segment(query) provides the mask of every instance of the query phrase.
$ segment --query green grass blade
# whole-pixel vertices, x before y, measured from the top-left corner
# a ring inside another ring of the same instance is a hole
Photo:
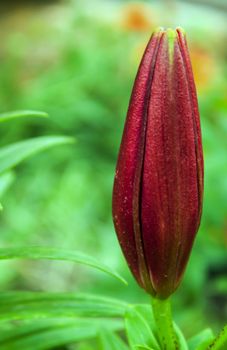
[[[108,274],[117,279],[127,285],[127,283],[117,272],[113,271],[105,265],[101,263],[92,257],[88,255],[76,251],[72,251],[54,248],[40,247],[20,247],[16,248],[0,248],[0,260],[12,259],[19,258],[25,258],[37,260],[43,259],[52,260],[59,260],[77,263],[86,265],[95,268]]]
[[[2,174],[0,174],[0,197],[2,197],[11,185],[13,182],[15,178],[15,175],[13,171],[9,171]]]
[[[53,319],[49,318],[51,319],[38,319],[27,322],[19,323],[16,325],[8,325],[8,329],[4,329],[5,322],[0,324],[0,348],[2,344],[12,340],[12,339],[17,338],[23,337],[31,334],[37,332],[37,333],[48,329],[57,327],[71,325],[76,323],[73,319],[67,318]],[[1,331],[2,329],[5,331]]]
[[[134,349],[139,346],[141,349],[141,346],[156,350],[160,349],[158,342],[156,338],[156,333],[154,319],[151,306],[146,304],[142,305],[135,305],[131,306],[126,310],[125,319],[125,323],[126,331],[129,343],[132,349]]]
[[[57,145],[75,142],[71,137],[55,136],[44,136],[30,139],[12,144],[1,148],[0,151],[0,174],[12,168],[24,160],[33,155],[41,151]]]
[[[60,321],[55,319],[56,320],[38,320],[30,324],[20,325],[19,327],[15,327],[8,331],[5,331],[3,335],[0,336],[0,346],[1,350],[32,350],[39,350],[50,349],[87,339],[96,337],[101,329],[104,327],[110,330],[117,331],[122,329],[122,322],[118,320],[106,319],[79,319],[74,321],[65,319]]]
[[[214,339],[215,337],[212,330],[208,328],[209,329],[205,329],[199,333],[190,338],[188,341],[189,350],[205,350],[208,346]]]
[[[173,324],[176,335],[177,336],[180,350],[188,350],[188,345],[186,340],[181,330],[174,321]]]
[[[25,117],[36,117],[47,118],[48,116],[48,114],[44,112],[38,111],[26,110],[23,110],[19,111],[14,111],[3,113],[0,114],[0,122],[4,122],[9,120],[22,118]]]
[[[68,293],[24,292],[5,292],[0,294],[0,321],[6,321],[26,319],[47,318],[62,318],[66,317],[70,318],[83,317],[114,317],[123,318],[127,304],[120,301],[110,298],[84,294]]]
[[[129,347],[125,344],[121,338],[112,331],[105,329],[101,331],[99,337],[101,348],[103,350],[129,350]]]

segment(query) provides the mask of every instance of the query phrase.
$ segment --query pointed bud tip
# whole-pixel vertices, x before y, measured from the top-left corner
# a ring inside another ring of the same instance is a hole
[[[160,27],[162,26],[158,27],[154,29],[154,33],[158,33],[161,32],[161,33],[165,31],[164,27]]]
[[[182,36],[185,37],[185,31],[184,29],[180,27],[176,27],[175,29],[169,28],[159,27],[154,30],[154,35],[160,36],[161,38],[162,34],[166,39],[168,44],[169,57],[169,61],[171,65],[173,63],[174,49],[175,43],[177,39],[177,38]]]
[[[186,34],[185,30],[181,27],[177,27],[176,30],[176,32],[179,34],[183,34],[181,35],[186,36]]]
[[[186,35],[186,34],[185,30],[181,27],[180,26],[175,28],[176,29],[161,27],[161,26],[156,28],[155,27],[154,34],[159,33],[167,33],[168,37],[171,38],[175,38],[177,35],[177,33],[181,33],[182,35]]]
[[[175,38],[177,34],[176,30],[171,28],[167,28],[166,31],[168,38],[171,40]]]

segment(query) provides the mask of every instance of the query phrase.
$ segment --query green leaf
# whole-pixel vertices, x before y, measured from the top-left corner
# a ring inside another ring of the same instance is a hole
[[[0,346],[4,343],[5,343],[12,340],[12,338],[22,338],[31,334],[37,332],[37,333],[48,329],[71,325],[75,325],[75,320],[66,318],[62,318],[60,319],[41,319],[43,320],[37,319],[32,322],[27,322],[19,323],[15,325],[11,325],[6,331],[4,328],[4,332],[0,332]],[[1,323],[0,326],[0,331],[5,324]]]
[[[197,334],[188,340],[188,342],[189,350],[205,350],[209,344],[210,342],[214,340],[214,335],[211,329],[206,329],[201,332]]]
[[[209,343],[207,348],[209,348],[209,350],[226,350],[227,346],[227,324],[215,338],[212,342]]]
[[[127,308],[125,316],[126,330],[130,346],[134,349],[138,349],[138,345],[141,349],[141,346],[146,348],[147,347],[156,350],[160,349],[156,336],[156,332],[154,319],[151,306],[149,305],[138,305],[134,306],[131,306]]]
[[[173,325],[175,332],[177,336],[178,341],[180,346],[180,350],[188,350],[188,346],[185,338],[179,327],[175,324],[177,323],[173,323]]]
[[[44,112],[38,111],[26,110],[23,110],[19,111],[14,111],[3,113],[0,114],[0,122],[4,122],[9,120],[14,119],[26,117],[36,117],[47,118],[48,116],[48,114]]]
[[[77,263],[87,265],[93,267],[106,273],[117,279],[127,285],[127,282],[116,272],[111,270],[105,265],[101,263],[92,257],[88,255],[83,254],[82,252],[65,250],[61,249],[45,247],[19,247],[15,248],[0,248],[0,260],[12,259],[19,258],[25,258],[37,260],[43,259],[52,260],[59,260]]]
[[[1,148],[0,151],[0,174],[10,169],[29,157],[41,151],[57,145],[68,143],[72,143],[74,141],[71,137],[55,136],[44,136],[30,139],[12,144]]]
[[[0,320],[3,321],[19,320],[24,319],[47,318],[62,318],[66,317],[70,318],[83,317],[114,317],[123,318],[127,304],[114,299],[86,294],[66,293],[56,293],[34,292],[4,292],[0,294]]]
[[[103,350],[129,350],[128,346],[127,346],[119,336],[112,332],[106,329],[101,331],[99,336],[101,348]]]
[[[61,346],[98,336],[100,330],[104,327],[110,331],[116,331],[122,328],[121,324],[118,320],[106,319],[83,319],[73,320],[61,319],[60,321],[56,318],[51,320],[37,320],[31,324],[23,324],[6,331],[0,335],[0,346],[1,350],[32,350],[39,350],[50,349]]]
[[[15,174],[11,171],[9,171],[0,175],[0,196],[1,198],[10,186],[14,180],[15,178]]]

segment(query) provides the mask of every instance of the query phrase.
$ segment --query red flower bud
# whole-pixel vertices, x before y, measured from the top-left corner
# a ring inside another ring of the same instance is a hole
[[[137,281],[147,292],[160,298],[166,298],[175,291],[179,284],[187,263],[195,236],[199,227],[202,207],[203,187],[203,159],[199,116],[196,92],[185,35],[183,30],[160,29],[152,35],[144,54],[136,77],[130,101],[117,164],[113,193],[113,219],[118,238],[125,257],[132,272]]]

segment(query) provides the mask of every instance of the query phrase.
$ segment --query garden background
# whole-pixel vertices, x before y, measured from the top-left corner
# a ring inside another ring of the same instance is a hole
[[[210,324],[216,332],[223,326],[227,318],[227,263],[226,259],[227,239],[227,80],[227,5],[225,0],[177,1],[166,0],[141,2],[123,1],[65,1],[9,1],[0,3],[0,112],[24,109],[46,111],[50,116],[46,120],[33,118],[16,120],[1,124],[0,133],[1,146],[35,136],[60,134],[75,137],[75,144],[58,146],[30,158],[16,168],[14,172],[1,181],[0,192],[3,208],[0,220],[0,247],[31,246],[51,246],[84,251],[117,270],[130,282],[126,287],[108,276],[85,267],[61,262],[18,260],[0,262],[0,290],[68,291],[93,292],[97,294],[113,296],[131,302],[148,302],[148,297],[134,282],[122,255],[113,227],[111,215],[111,197],[115,165],[130,93],[137,67],[146,44],[154,28],[158,26],[183,26],[187,34],[198,93],[201,117],[205,162],[205,190],[202,222],[183,282],[173,298],[174,317],[186,335],[190,336]]]

